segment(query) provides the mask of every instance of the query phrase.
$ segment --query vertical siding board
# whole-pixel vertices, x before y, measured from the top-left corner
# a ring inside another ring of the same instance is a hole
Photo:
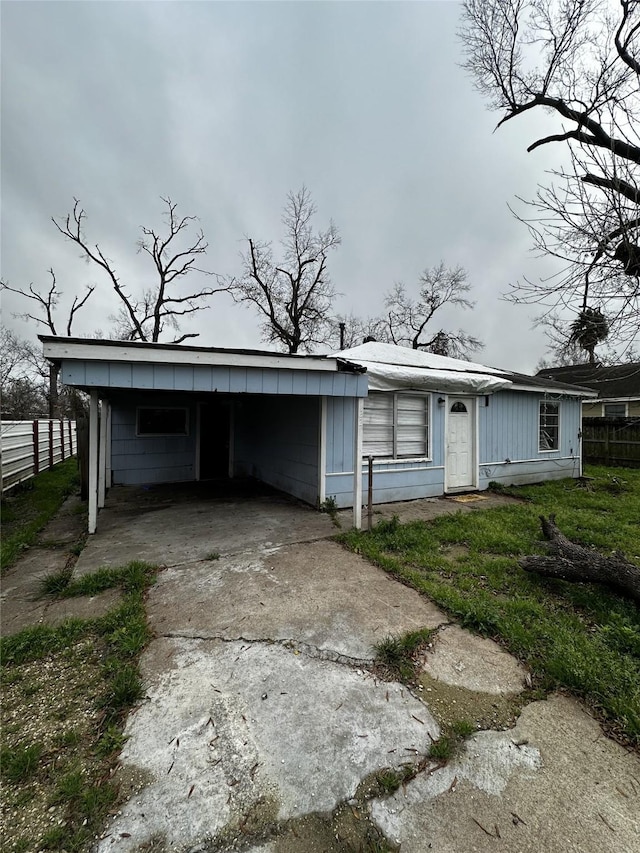
[[[333,378],[334,374],[328,373],[324,373],[320,375],[320,394],[322,395],[333,396]]]
[[[110,387],[132,388],[132,364],[109,363],[109,383]]]
[[[153,389],[154,385],[154,379],[153,366],[149,364],[135,364],[134,362],[132,369],[132,383],[134,388],[141,389]]]
[[[193,366],[187,365],[176,365],[174,368],[174,389],[182,391],[194,391],[194,370]]]
[[[310,372],[306,372],[306,393],[310,395],[317,396],[321,395],[321,389],[320,375],[316,373]]]
[[[169,365],[155,364],[153,367],[153,387],[157,390],[174,390],[174,365]]]
[[[109,363],[92,362],[86,365],[86,370],[85,385],[92,387],[104,386],[108,387],[109,383]]]
[[[282,369],[278,369],[277,373],[278,381],[278,394],[289,395],[293,393],[293,371]]]
[[[269,370],[265,370],[263,378],[263,394],[278,394],[278,377],[276,371]]]
[[[337,396],[345,396],[346,392],[346,374],[342,373],[332,373],[333,381],[333,394]]]
[[[226,367],[217,367],[210,368],[212,373],[211,387],[212,391],[223,392],[228,392],[230,389],[230,368]]]
[[[263,370],[258,368],[248,368],[246,374],[246,389],[247,393],[261,394],[263,390]]]
[[[198,365],[193,367],[193,391],[210,392],[212,389],[212,372],[210,367],[202,365]]]
[[[61,370],[61,380],[65,383],[73,385],[82,385],[86,384],[86,363],[83,361],[79,361],[63,360]]]
[[[301,371],[299,372],[292,372],[292,393],[295,395],[307,395],[307,371]]]
[[[247,389],[247,368],[233,367],[230,369],[229,386],[229,392],[246,393]]]

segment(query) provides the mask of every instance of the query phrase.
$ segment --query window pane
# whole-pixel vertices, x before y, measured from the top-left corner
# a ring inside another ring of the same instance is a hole
[[[428,397],[397,394],[397,423],[396,456],[425,456],[428,452]]]
[[[556,450],[559,446],[559,404],[547,402],[540,402],[540,409],[539,450]]]
[[[451,413],[467,413],[467,409],[464,403],[458,401],[453,404],[450,409]]]
[[[605,417],[626,417],[626,405],[623,403],[615,403],[613,404],[604,404],[604,413]]]
[[[140,407],[138,411],[138,435],[187,435],[187,408],[164,408]]]
[[[393,456],[393,394],[372,394],[364,400],[363,425],[363,455]]]

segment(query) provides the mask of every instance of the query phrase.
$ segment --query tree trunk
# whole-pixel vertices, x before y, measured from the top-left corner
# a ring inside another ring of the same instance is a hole
[[[519,561],[520,567],[527,571],[572,582],[590,582],[603,584],[610,587],[617,592],[640,603],[640,567],[626,560],[623,555],[616,552],[607,557],[595,551],[572,542],[564,536],[555,523],[555,517],[552,513],[548,519],[540,515],[543,534],[549,542],[550,556],[535,555],[526,557]]]

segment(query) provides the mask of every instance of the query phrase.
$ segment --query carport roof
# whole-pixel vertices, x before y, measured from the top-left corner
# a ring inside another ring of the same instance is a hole
[[[54,362],[65,360],[78,360],[151,363],[156,364],[225,366],[324,371],[329,372],[342,371],[352,373],[366,373],[366,368],[342,358],[308,354],[284,354],[260,350],[207,347],[134,341],[122,341],[39,335],[45,357]]]

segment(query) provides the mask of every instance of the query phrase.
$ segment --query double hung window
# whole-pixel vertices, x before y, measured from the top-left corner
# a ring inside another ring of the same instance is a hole
[[[551,451],[559,449],[559,402],[540,401],[539,428],[539,451]]]
[[[384,458],[428,457],[429,452],[429,395],[425,395],[391,392],[387,393],[371,393],[364,401],[363,436],[363,455]]]

